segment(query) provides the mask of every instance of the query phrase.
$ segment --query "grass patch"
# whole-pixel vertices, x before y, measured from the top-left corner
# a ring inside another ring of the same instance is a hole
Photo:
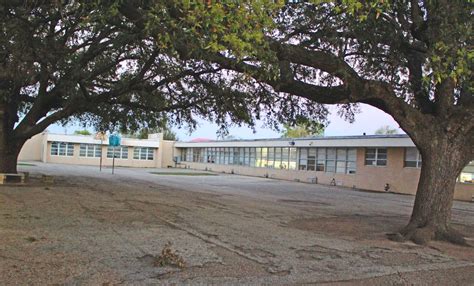
[[[35,164],[27,163],[17,163],[17,166],[37,166]]]
[[[208,173],[190,172],[151,172],[151,174],[159,175],[163,175],[180,176],[216,176],[216,174]]]

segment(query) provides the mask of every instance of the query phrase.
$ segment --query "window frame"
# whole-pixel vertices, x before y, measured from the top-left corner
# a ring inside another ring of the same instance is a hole
[[[388,164],[388,148],[386,147],[372,147],[370,148],[365,148],[364,163],[365,166],[380,167],[386,167]],[[371,158],[367,159],[368,150],[373,150],[371,149],[375,150],[374,157],[375,158]],[[385,158],[379,158],[380,153],[385,153]],[[368,164],[367,161],[372,161],[376,163],[374,164]],[[381,164],[378,162],[385,162],[385,164]],[[380,150],[385,150],[385,152],[380,152]]]
[[[50,151],[50,156],[67,157],[74,157],[74,154],[75,144],[70,142],[54,141],[51,142]],[[63,144],[65,145],[64,150],[64,155],[60,154],[61,146]],[[53,154],[53,149],[56,149],[56,154]],[[55,148],[52,147],[56,144],[58,146]]]
[[[133,160],[147,161],[151,161],[155,160],[155,148],[149,147],[133,147]],[[187,152],[187,156],[191,155],[191,159],[192,157],[192,148],[187,148]],[[151,159],[149,158],[150,152],[151,150],[151,155],[152,155]],[[143,150],[147,150],[146,151],[143,155]],[[138,156],[135,155],[138,153]],[[188,151],[189,150],[191,150],[191,152]]]

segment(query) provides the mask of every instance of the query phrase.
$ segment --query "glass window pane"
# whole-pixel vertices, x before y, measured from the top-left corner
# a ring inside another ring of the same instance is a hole
[[[316,167],[316,171],[325,171],[325,160],[318,160],[317,163]]]
[[[336,173],[346,173],[346,162],[344,161],[337,161],[336,166]]]
[[[327,160],[326,163],[326,172],[335,172],[336,170],[336,165],[335,161],[331,160]]]
[[[345,161],[346,159],[347,153],[345,148],[338,148],[337,151],[337,160],[340,161]]]
[[[347,162],[347,174],[355,174],[356,172],[356,163],[354,162],[349,162],[351,161]]]
[[[336,149],[334,148],[328,148],[327,151],[327,158],[328,160],[332,160],[336,159]]]
[[[326,158],[326,148],[318,148],[317,151],[318,149],[317,154],[317,159],[320,160],[325,160]]]
[[[350,161],[355,162],[357,157],[357,152],[355,148],[350,148],[349,150],[348,148],[348,152],[347,156],[349,162]]]
[[[297,148],[290,148],[289,151],[289,169],[291,170],[295,170],[297,165]]]

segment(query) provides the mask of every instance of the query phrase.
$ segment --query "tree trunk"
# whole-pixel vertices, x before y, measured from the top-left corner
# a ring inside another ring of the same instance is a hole
[[[0,173],[17,173],[17,164],[19,152],[21,150],[16,150],[14,146],[9,146],[2,143],[0,143]]]
[[[21,140],[14,138],[11,134],[13,133],[11,121],[7,112],[5,106],[0,104],[0,173],[17,173],[17,166],[18,156],[22,147],[27,140]]]
[[[418,185],[413,211],[408,225],[400,233],[404,239],[408,239],[413,241],[418,244],[425,244],[431,240],[444,240],[459,244],[466,244],[466,242],[460,233],[452,229],[450,225],[451,211],[453,200],[456,181],[463,167],[467,164],[464,150],[466,146],[461,143],[454,143],[450,140],[446,138],[439,139],[435,136],[426,140],[419,148],[422,155],[422,163],[421,174]]]

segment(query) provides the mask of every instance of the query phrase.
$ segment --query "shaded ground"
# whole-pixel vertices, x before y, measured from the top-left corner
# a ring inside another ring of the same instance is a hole
[[[104,285],[123,284],[127,285],[154,284],[313,284],[318,283],[334,285],[469,285],[474,283],[474,249],[436,242],[424,247],[408,243],[397,243],[386,240],[385,234],[400,228],[407,222],[414,197],[393,194],[357,192],[340,188],[230,175],[208,176],[179,176],[178,171],[152,170],[119,168],[113,176],[108,169],[101,173],[94,167],[85,167],[34,163],[38,166],[20,166],[33,174],[31,184],[26,186],[0,186],[0,284],[71,284]],[[453,219],[456,226],[470,237],[474,237],[474,204],[456,202],[453,208]],[[187,262],[184,269],[153,266],[153,257],[158,256],[167,242],[172,242],[172,248]],[[41,174],[55,175],[55,183],[44,183],[39,179]]]

